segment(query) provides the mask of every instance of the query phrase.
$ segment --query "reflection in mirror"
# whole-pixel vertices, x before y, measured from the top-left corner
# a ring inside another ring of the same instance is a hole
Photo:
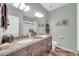
[[[2,27],[1,29],[0,27],[0,37],[4,36],[2,35],[7,35],[12,34],[14,36],[19,36],[19,17],[8,15],[10,25],[9,25],[7,30],[3,31]],[[0,18],[1,18],[1,17],[0,16]],[[0,38],[0,40],[1,40],[1,39]]]

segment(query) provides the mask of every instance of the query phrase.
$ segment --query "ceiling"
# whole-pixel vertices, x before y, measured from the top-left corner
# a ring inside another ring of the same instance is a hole
[[[49,12],[58,8],[59,8],[64,6],[69,3],[41,3],[42,6]],[[34,17],[35,9],[33,8],[27,12],[24,12],[25,15],[29,17],[34,18],[35,16]],[[8,4],[11,5],[13,4]],[[31,5],[30,4],[30,6],[31,6]]]
[[[56,9],[64,6],[68,4],[69,3],[41,3],[41,4],[48,12]]]

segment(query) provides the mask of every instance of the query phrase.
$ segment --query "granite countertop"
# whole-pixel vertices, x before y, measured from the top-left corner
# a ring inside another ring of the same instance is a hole
[[[1,50],[0,51],[0,56],[4,56],[11,53],[23,48],[33,44],[33,43],[37,42],[41,40],[43,40],[48,37],[50,37],[50,35],[47,35],[43,37],[41,36],[36,36],[37,38],[29,38],[21,39],[21,40],[25,40],[32,39],[32,41],[28,43],[19,44],[16,42],[21,41],[19,40],[14,40],[14,42],[10,43],[9,47],[5,49]],[[41,37],[39,38],[37,37]]]

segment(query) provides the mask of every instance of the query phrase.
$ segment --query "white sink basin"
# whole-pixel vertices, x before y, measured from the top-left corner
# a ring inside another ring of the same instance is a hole
[[[32,41],[32,39],[24,39],[26,40],[21,40],[16,43],[20,44],[24,44],[28,43]]]
[[[40,35],[37,37],[43,37],[43,38],[48,36],[46,35]]]
[[[6,49],[11,45],[9,43],[5,43],[0,45],[0,50]]]

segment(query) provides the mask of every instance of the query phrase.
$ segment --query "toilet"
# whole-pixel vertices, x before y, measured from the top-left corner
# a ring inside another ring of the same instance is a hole
[[[52,49],[55,50],[57,43],[56,41],[52,41]]]

